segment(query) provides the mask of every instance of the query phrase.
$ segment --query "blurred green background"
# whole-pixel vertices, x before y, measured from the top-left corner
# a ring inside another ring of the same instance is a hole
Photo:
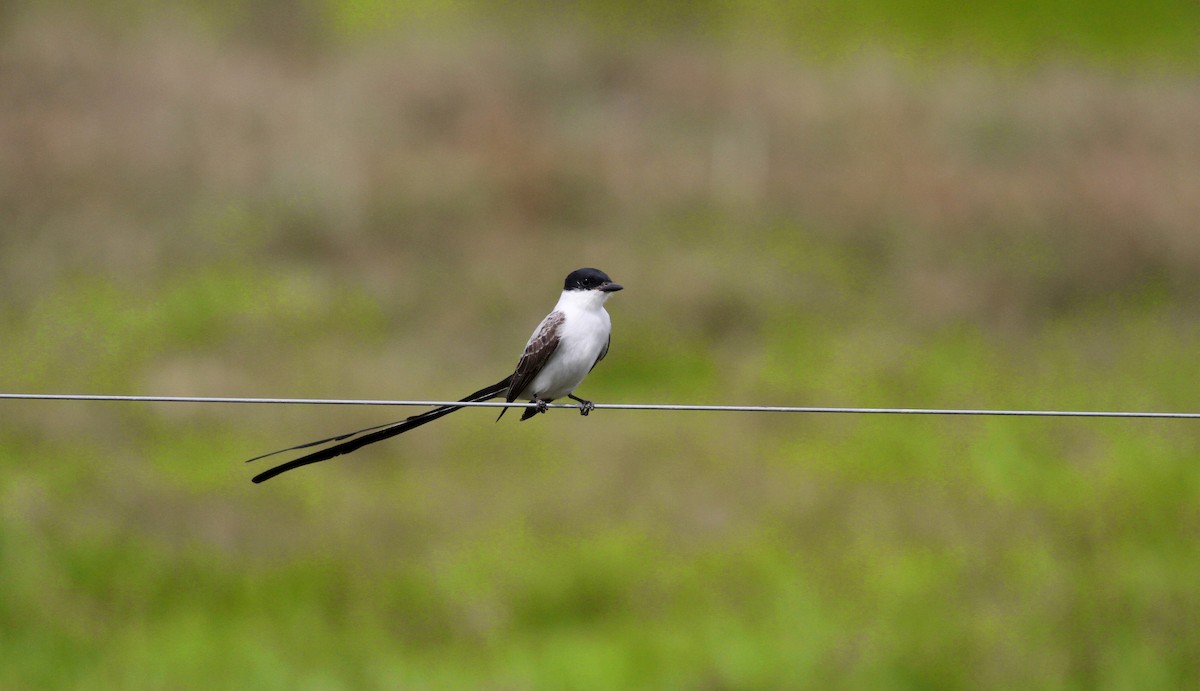
[[[612,300],[613,351],[579,392],[600,402],[1200,410],[1200,6],[1190,0],[1003,2],[598,2],[559,5],[461,2],[17,2],[0,13],[0,391],[364,398],[455,398],[503,376],[573,268],[598,265],[628,287]],[[410,410],[0,401],[0,688],[1196,688],[1200,683],[1200,426],[1186,421],[940,418],[557,411],[523,424],[473,409],[379,446],[254,487],[242,459],[278,447],[404,416]]]

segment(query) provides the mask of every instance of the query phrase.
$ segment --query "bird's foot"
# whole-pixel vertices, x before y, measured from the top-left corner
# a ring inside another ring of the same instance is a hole
[[[595,404],[591,401],[579,398],[573,395],[569,395],[569,398],[580,403],[580,414],[583,416],[587,416],[591,411],[595,409]]]
[[[543,414],[547,411],[548,407],[548,402],[544,400],[539,399],[535,401],[535,409],[538,414]]]

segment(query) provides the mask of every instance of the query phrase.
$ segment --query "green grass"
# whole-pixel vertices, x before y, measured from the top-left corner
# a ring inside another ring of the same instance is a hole
[[[940,4],[846,3],[785,12],[697,5],[699,20],[666,6],[584,4],[567,15],[530,20],[528,7],[493,16],[471,5],[308,4],[274,24],[272,10],[201,5],[169,17],[151,6],[106,34],[81,9],[23,6],[2,15],[0,168],[0,390],[15,391],[388,398],[454,398],[504,374],[570,268],[596,264],[629,288],[613,298],[614,349],[580,393],[600,401],[881,406],[1196,410],[1200,251],[1192,189],[1200,189],[1200,121],[1188,32],[1195,6],[1159,2],[1139,10],[1067,3],[949,11]],[[256,486],[241,459],[280,446],[396,418],[407,410],[5,402],[0,423],[0,688],[1014,688],[1193,688],[1198,682],[1200,439],[1191,422],[596,411],[588,419],[560,410],[526,423],[469,409],[409,436]],[[418,14],[438,28],[418,38],[406,29]],[[749,38],[766,21],[776,36]]]
[[[1183,62],[1193,66],[1197,57],[1196,30],[1200,25],[1200,8],[1186,0],[1156,0],[1136,5],[1110,1],[1053,0],[1049,2],[1021,1],[964,5],[946,0],[851,0],[798,3],[748,2],[733,5],[705,0],[681,3],[598,0],[551,9],[540,3],[507,3],[503,9],[484,3],[332,1],[311,3],[314,15],[328,18],[335,34],[350,40],[418,26],[461,26],[481,19],[506,22],[514,33],[554,23],[585,27],[616,43],[650,41],[665,34],[681,38],[700,38],[744,49],[773,41],[812,58],[844,58],[866,47],[890,51],[920,63],[966,57],[993,63],[1029,65],[1051,58],[1100,62],[1112,66],[1144,62],[1152,64]]]

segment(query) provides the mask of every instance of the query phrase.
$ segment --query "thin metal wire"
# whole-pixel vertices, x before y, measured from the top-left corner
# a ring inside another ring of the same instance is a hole
[[[1055,417],[1200,419],[1200,412],[1096,411],[1058,410],[952,409],[944,408],[879,408],[857,407],[721,405],[641,404],[607,403],[596,403],[594,409],[681,411],[804,413],[817,414],[863,414]],[[0,393],[0,399],[79,401],[112,401],[169,403],[282,404],[317,405],[419,406],[498,407],[533,408],[535,403],[494,401],[476,402],[408,400],[281,398],[264,398],[67,394]],[[576,404],[549,404],[549,408],[581,408]]]

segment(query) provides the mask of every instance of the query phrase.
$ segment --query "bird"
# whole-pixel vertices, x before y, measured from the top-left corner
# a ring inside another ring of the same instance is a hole
[[[594,408],[594,402],[573,395],[575,390],[608,352],[611,341],[611,319],[604,306],[610,296],[624,287],[597,268],[581,268],[569,273],[564,280],[563,289],[553,310],[541,321],[528,340],[513,373],[498,382],[459,399],[459,403],[484,402],[503,396],[507,403],[525,399],[536,405],[525,408],[520,420],[524,421],[546,411],[548,403],[565,396],[579,403],[581,415],[587,416]],[[261,483],[287,471],[347,454],[363,447],[398,435],[440,418],[463,407],[450,403],[404,419],[282,449],[251,458],[247,463],[283,453],[333,443],[333,445],[275,466],[254,476],[252,482]],[[505,407],[497,418],[498,422],[507,411]]]

